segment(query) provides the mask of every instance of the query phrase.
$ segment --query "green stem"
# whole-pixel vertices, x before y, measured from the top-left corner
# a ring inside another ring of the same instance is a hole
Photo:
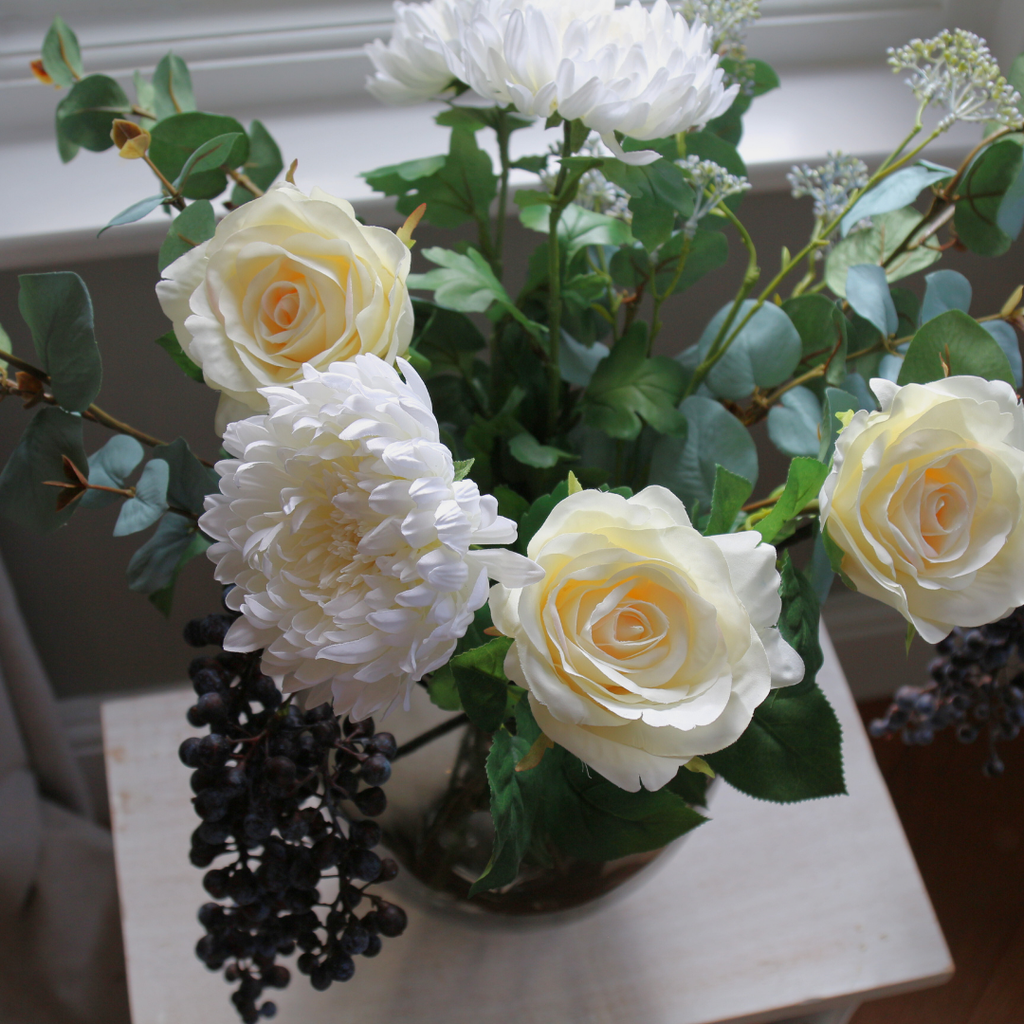
[[[562,303],[561,288],[561,273],[558,230],[561,215],[571,196],[571,190],[564,191],[568,174],[568,167],[565,161],[571,154],[571,122],[565,121],[564,127],[562,162],[553,192],[553,199],[549,216],[548,258],[549,286],[548,310],[549,314],[548,407],[548,436],[555,434],[560,411],[561,381],[559,356]]]
[[[508,128],[507,111],[499,108],[496,130],[500,159],[500,169],[497,221],[495,229],[495,254],[494,259],[496,276],[501,280],[503,269],[503,249],[508,197],[508,189],[510,169],[509,141],[511,133]]]
[[[650,281],[653,303],[652,324],[649,348],[653,346],[654,341],[663,326],[660,316],[661,307],[666,298],[672,295],[682,275],[691,250],[692,242],[692,237],[687,234],[684,239],[678,260],[677,266],[670,283],[663,293],[657,292],[656,279],[656,271],[652,272]]]
[[[748,266],[740,289],[726,318],[723,322],[705,357],[695,370],[684,397],[687,397],[695,392],[713,367],[722,356],[759,306],[755,306],[734,331],[729,332],[744,302],[760,277],[756,249],[749,233],[731,210],[724,204],[718,208],[737,230],[748,253]],[[774,289],[770,285],[767,293]]]

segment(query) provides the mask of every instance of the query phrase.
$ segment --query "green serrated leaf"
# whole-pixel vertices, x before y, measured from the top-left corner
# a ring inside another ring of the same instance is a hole
[[[88,408],[98,395],[102,380],[102,366],[94,335],[92,302],[85,284],[79,276],[71,272],[20,275],[19,311],[31,330],[35,349],[43,368],[50,376],[53,395],[62,407],[73,412],[81,412]]]
[[[601,171],[607,178],[627,191],[631,196],[629,207],[633,214],[632,234],[650,252],[667,241],[672,232],[677,214],[687,217],[693,212],[694,197],[680,167],[671,160],[663,158],[641,168],[615,160],[605,160]]]
[[[755,798],[784,803],[846,793],[841,752],[842,729],[828,700],[812,679],[822,664],[817,639],[817,599],[808,580],[793,569],[786,552],[781,563],[783,612],[779,627],[785,638],[804,658],[806,672],[804,682],[772,691],[755,711],[751,724],[736,743],[721,751],[707,756],[706,760],[729,784]]]
[[[791,461],[784,489],[768,516],[758,522],[754,527],[761,535],[764,541],[771,543],[788,523],[795,519],[810,502],[816,499],[823,483],[829,472],[828,466],[813,458],[799,457]]]
[[[967,314],[957,309],[952,309],[926,322],[914,336],[907,351],[898,379],[898,384],[923,383],[939,380],[948,375],[975,375],[990,380],[1002,380],[1014,386],[1013,374],[1007,357],[990,333]]]
[[[541,444],[534,436],[526,431],[522,431],[509,440],[509,452],[516,460],[524,465],[539,468],[551,468],[560,461],[574,461],[578,458],[575,454],[553,446]]]
[[[455,460],[454,465],[454,480],[459,481],[464,479],[469,475],[475,460],[472,458],[464,460]]]
[[[457,655],[449,662],[462,706],[472,723],[484,731],[493,732],[499,728],[506,715],[509,693],[508,682],[503,669],[504,659],[512,643],[511,638],[498,637],[481,646]]]
[[[519,522],[519,527],[516,548],[521,554],[526,554],[529,543],[533,536],[544,522],[549,514],[558,503],[568,496],[568,485],[566,481],[561,481],[549,494],[538,497],[523,514]]]
[[[615,438],[632,440],[639,436],[644,420],[658,431],[678,437],[686,436],[686,418],[676,407],[683,395],[687,381],[686,372],[679,363],[666,357],[649,357],[646,325],[638,321],[615,345],[608,356],[597,364],[583,399],[584,421]]]
[[[618,246],[632,243],[632,235],[628,224],[621,220],[570,203],[560,216],[558,232],[560,246],[564,249],[565,259],[569,263],[580,250],[589,246]],[[543,233],[549,233],[550,209],[546,204],[527,204],[521,209],[520,218],[524,226]],[[526,195],[537,195],[540,193],[526,193]]]
[[[742,507],[752,493],[753,485],[749,480],[732,472],[721,465],[716,465],[714,485],[711,503],[711,515],[704,531],[705,535],[725,534],[731,532]]]
[[[64,525],[73,513],[78,502],[73,502],[60,511],[56,510],[58,489],[43,485],[45,481],[64,481],[63,457],[67,456],[83,474],[89,470],[82,439],[82,418],[52,406],[45,406],[34,415],[0,475],[0,514],[22,526],[41,533],[49,533]]]

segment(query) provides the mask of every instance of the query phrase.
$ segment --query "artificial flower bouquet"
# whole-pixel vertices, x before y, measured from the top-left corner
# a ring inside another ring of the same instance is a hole
[[[173,327],[158,341],[179,370],[221,393],[214,426],[224,445],[215,466],[98,408],[101,366],[85,284],[73,273],[23,275],[19,305],[36,347],[33,359],[7,351],[3,389],[35,409],[0,479],[0,512],[45,533],[85,510],[120,502],[115,535],[150,533],[128,562],[128,585],[166,612],[182,565],[205,553],[224,588],[224,612],[188,624],[186,641],[207,650],[188,669],[198,697],[188,721],[210,731],[182,742],[199,817],[190,859],[206,872],[199,958],[238,985],[232,997],[244,1021],[275,1013],[263,991],[288,984],[287,955],[319,990],[353,977],[355,956],[373,956],[405,927],[405,913],[379,891],[400,869],[379,842],[429,885],[491,909],[548,910],[586,874],[602,892],[662,848],[703,821],[708,781],[717,776],[756,799],[795,801],[844,793],[838,721],[817,685],[819,607],[835,577],[897,609],[926,641],[1004,618],[1024,602],[1024,414],[1019,401],[1021,288],[999,310],[970,315],[971,284],[955,270],[932,270],[916,288],[895,283],[932,267],[953,244],[993,257],[1006,251],[1024,223],[1021,98],[976,36],[957,30],[889,52],[918,102],[906,139],[875,169],[842,154],[792,172],[793,195],[814,201],[808,243],[768,274],[741,217],[746,170],[737,150],[745,110],[778,79],[742,45],[757,0],[696,0],[615,7],[612,0],[436,0],[397,6],[392,40],[371,45],[369,90],[385,102],[447,101],[436,122],[451,129],[449,152],[365,173],[408,219],[397,232],[362,223],[349,203],[301,180],[262,125],[198,110],[186,64],[170,53],[129,97],[114,78],[84,72],[74,33],[58,18],[34,67],[40,78],[66,90],[55,118],[61,159],[109,148],[150,165],[159,190],[111,219],[111,229],[159,211],[169,217],[157,296]],[[741,288],[683,351],[662,333],[663,308],[722,265],[737,243],[748,257]],[[446,737],[459,748],[443,790],[416,815],[419,832],[407,843],[387,807],[404,759]],[[513,212],[537,237],[519,295],[503,284],[505,224]],[[956,168],[929,162],[921,152],[956,121],[979,122],[979,141]],[[473,225],[474,241],[424,250],[421,273],[410,272],[419,219],[444,228]],[[787,478],[760,483],[751,426],[766,420],[769,440],[790,459]],[[376,726],[432,702],[441,721],[404,744]],[[540,118],[552,135],[550,150],[512,161],[509,138]],[[96,452],[82,447],[86,419],[114,432]]]

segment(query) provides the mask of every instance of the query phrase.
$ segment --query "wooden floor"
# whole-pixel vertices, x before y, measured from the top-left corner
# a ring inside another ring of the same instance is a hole
[[[907,748],[899,740],[873,741],[876,754],[947,939],[957,970],[954,980],[939,988],[869,1003],[857,1011],[850,1024],[1024,1024],[1024,738],[998,747],[1007,769],[1000,779],[987,779],[980,771],[986,753],[982,744],[960,745],[951,734],[941,733],[930,747]],[[883,710],[885,702],[861,706],[866,722]]]

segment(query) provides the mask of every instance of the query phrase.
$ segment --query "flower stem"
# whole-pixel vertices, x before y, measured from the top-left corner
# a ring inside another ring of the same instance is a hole
[[[568,168],[565,161],[572,153],[572,123],[565,120],[562,160],[554,188],[549,218],[548,257],[549,295],[548,306],[549,318],[548,401],[548,435],[552,436],[556,429],[560,410],[561,380],[559,357],[562,306],[560,253],[558,231],[561,214],[571,198],[571,190],[565,190]]]
[[[112,430],[132,437],[148,447],[164,446],[167,442],[139,430],[124,422],[117,419],[96,405],[92,404],[80,414],[85,419],[95,422]],[[51,378],[47,373],[8,352],[0,350],[0,359],[45,383],[51,383]],[[59,404],[50,395],[43,399],[54,405]],[[200,458],[203,464],[210,467],[214,464]]]
[[[508,126],[508,112],[504,109],[499,108],[495,130],[499,147],[500,167],[497,219],[495,230],[495,274],[501,280],[503,268],[503,246],[507,215],[508,189],[510,169],[510,157],[509,148],[510,132]]]
[[[468,723],[470,719],[464,712],[447,720],[417,736],[398,747],[392,762],[410,754],[433,741]]]
[[[656,269],[652,274],[650,280],[653,303],[652,323],[649,348],[653,346],[654,341],[663,325],[659,315],[663,302],[672,295],[684,271],[692,247],[692,238],[689,234],[685,235],[675,272],[667,288],[661,293],[657,292],[656,279]]]

